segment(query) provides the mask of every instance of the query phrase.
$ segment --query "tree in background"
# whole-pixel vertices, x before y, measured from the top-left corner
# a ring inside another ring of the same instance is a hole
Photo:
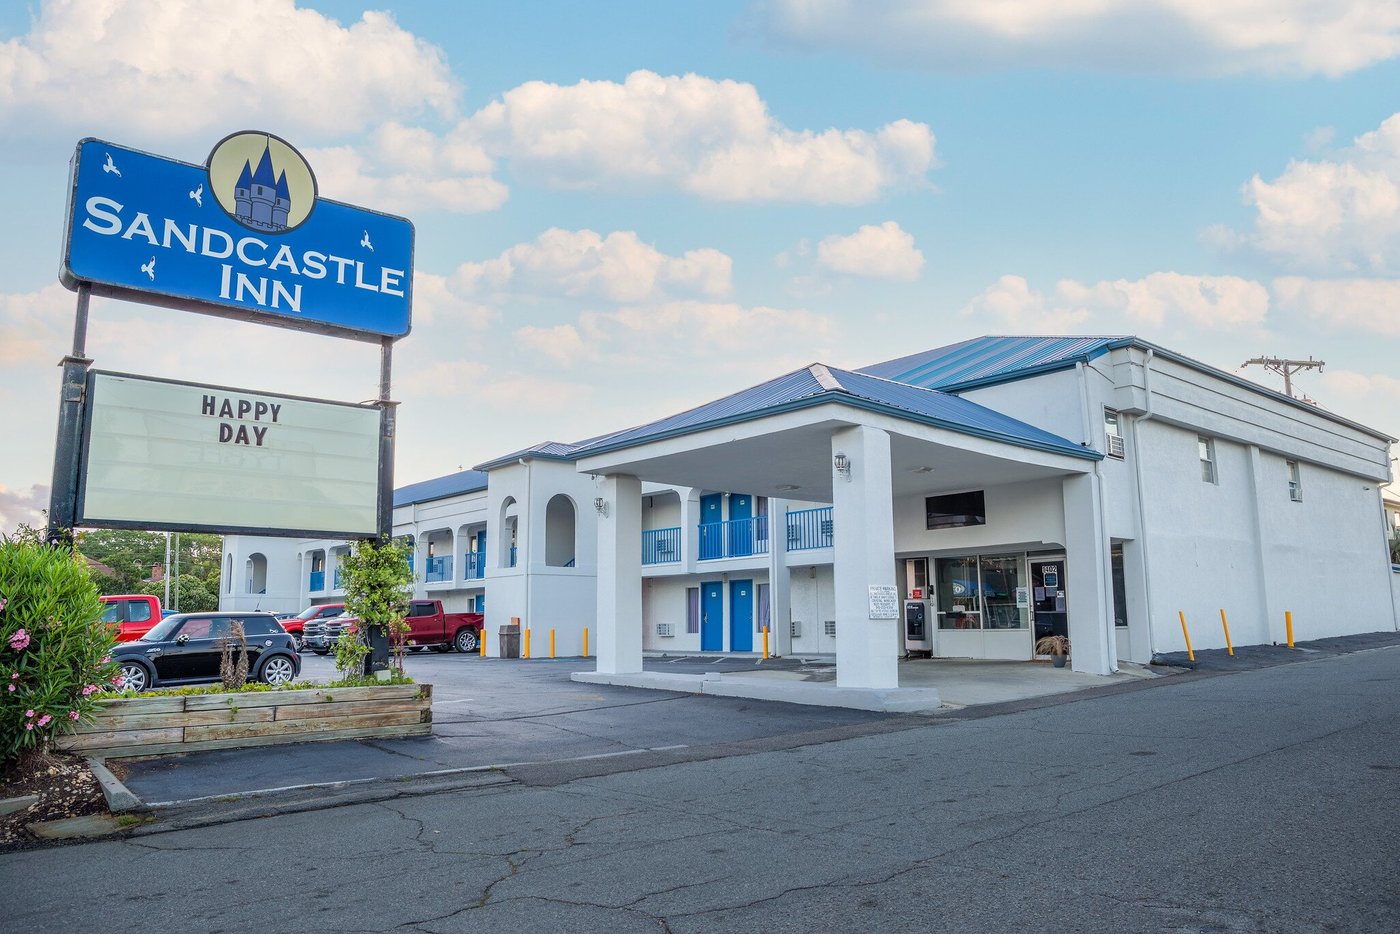
[[[166,533],[122,530],[93,530],[78,533],[77,549],[80,554],[110,570],[110,575],[95,567],[92,578],[103,595],[141,593],[164,597],[165,584],[163,579],[153,580],[153,569],[165,566]],[[218,610],[222,553],[222,536],[211,534],[181,533],[178,537],[178,557],[172,552],[172,567],[179,566],[178,593],[172,592],[171,604],[186,612]]]

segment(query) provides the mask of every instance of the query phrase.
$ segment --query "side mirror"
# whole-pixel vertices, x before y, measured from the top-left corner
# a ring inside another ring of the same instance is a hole
[[[175,642],[179,645],[185,645],[189,640],[189,636],[185,634],[181,634],[176,637]]]

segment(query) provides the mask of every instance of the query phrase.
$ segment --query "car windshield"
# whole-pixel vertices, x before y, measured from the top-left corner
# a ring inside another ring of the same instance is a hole
[[[139,641],[146,641],[153,642],[168,641],[175,630],[183,623],[185,616],[179,614],[166,617],[141,636]]]
[[[317,605],[314,605],[295,615],[295,619],[307,620],[313,617],[321,610],[321,606]]]

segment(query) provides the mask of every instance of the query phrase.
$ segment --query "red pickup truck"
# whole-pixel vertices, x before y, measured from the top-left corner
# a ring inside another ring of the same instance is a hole
[[[148,595],[108,595],[99,597],[104,606],[100,620],[117,627],[117,642],[135,641],[145,635],[162,617],[159,599]]]
[[[324,624],[332,618],[340,616],[344,611],[344,603],[330,603],[310,606],[295,616],[280,620],[283,629],[295,639],[299,650],[303,647],[307,636],[313,634],[306,631],[309,625],[312,631],[325,631]],[[325,654],[325,650],[318,653]]]
[[[478,652],[484,621],[483,613],[446,613],[440,600],[412,600],[405,620],[411,628],[407,638],[415,647],[431,646],[441,651],[455,650],[464,653]],[[355,621],[353,617],[337,616],[330,619],[312,618],[305,622],[303,641],[306,646],[318,654],[326,654],[331,650],[343,626]]]

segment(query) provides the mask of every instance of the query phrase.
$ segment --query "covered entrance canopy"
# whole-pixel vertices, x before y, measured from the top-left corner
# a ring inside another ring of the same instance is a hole
[[[898,623],[892,619],[869,619],[871,588],[894,588],[893,504],[896,498],[1055,478],[1064,482],[1068,538],[1070,509],[1089,513],[1081,524],[1094,538],[1083,545],[1103,545],[1094,450],[950,394],[815,364],[731,396],[649,424],[593,440],[574,452],[578,471],[603,477],[602,495],[609,509],[599,520],[598,577],[599,672],[641,672],[641,481],[833,504],[838,685],[884,689],[897,687]]]

